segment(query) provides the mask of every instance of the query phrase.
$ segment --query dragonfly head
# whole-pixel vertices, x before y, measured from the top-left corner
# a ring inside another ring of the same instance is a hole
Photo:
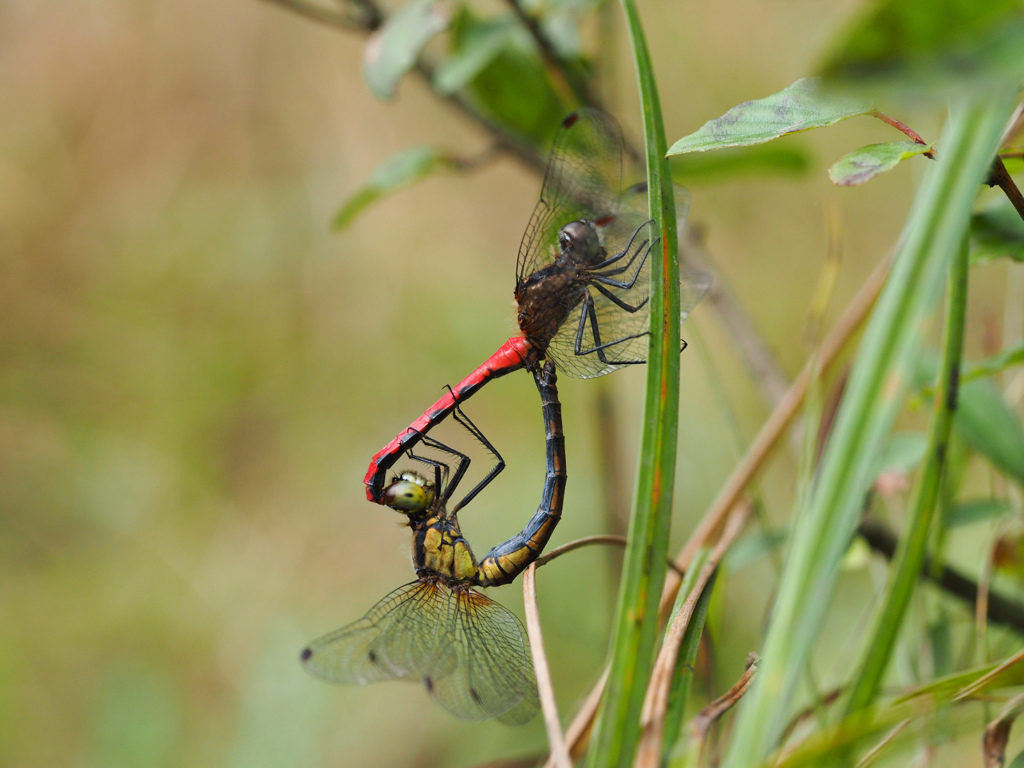
[[[415,517],[427,512],[434,503],[436,496],[435,485],[433,481],[415,472],[407,471],[400,474],[385,488],[382,495],[384,504],[411,517]]]
[[[600,262],[604,256],[604,250],[594,223],[586,219],[571,222],[563,227],[558,234],[558,245],[561,252],[575,262],[589,264]]]

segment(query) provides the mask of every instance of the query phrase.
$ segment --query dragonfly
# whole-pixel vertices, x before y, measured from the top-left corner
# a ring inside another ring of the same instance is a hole
[[[546,359],[556,361],[559,370],[578,378],[597,377],[624,366],[645,363],[648,331],[649,255],[659,241],[647,209],[646,181],[633,186],[620,195],[623,137],[612,117],[595,110],[580,110],[564,119],[555,137],[540,196],[521,241],[517,262],[515,294],[520,334],[511,338],[473,372],[450,390],[372,457],[364,481],[368,500],[381,504],[388,470],[438,423],[490,381],[522,368],[533,369]],[[682,269],[680,318],[684,321],[711,284],[707,276],[698,270]]]
[[[420,680],[434,699],[451,714],[470,720],[496,719],[510,725],[525,724],[538,712],[539,700],[526,632],[514,614],[476,589],[510,584],[543,550],[561,516],[566,478],[564,440],[554,364],[549,362],[533,372],[541,397],[546,439],[546,475],[540,506],[522,531],[477,559],[460,531],[456,510],[448,513],[447,506],[470,461],[466,455],[429,437],[423,443],[454,458],[453,470],[446,462],[409,452],[406,457],[425,463],[429,472],[403,471],[383,490],[383,503],[406,515],[413,534],[413,562],[417,578],[384,597],[360,619],[310,643],[299,656],[306,669],[319,678],[336,683],[359,684],[395,679]],[[460,409],[455,409],[452,416],[501,462],[499,453]]]

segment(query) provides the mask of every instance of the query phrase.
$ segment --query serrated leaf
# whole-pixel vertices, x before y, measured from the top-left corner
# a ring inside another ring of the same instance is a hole
[[[1006,198],[1000,198],[998,201],[972,216],[971,225],[971,263],[977,264],[1000,258],[1009,258],[1015,261],[1024,261],[1024,221]]]
[[[1024,77],[1024,9],[1018,0],[928,0],[885,0],[876,4],[844,32],[826,57],[820,69],[822,77],[846,84],[861,85],[946,100],[955,90],[992,89],[1007,86],[1015,87]]]
[[[955,427],[958,433],[976,450],[1018,482],[1024,485],[1024,433],[1019,416],[1007,406],[996,387],[987,378],[970,382],[960,388]]]
[[[870,113],[874,108],[864,100],[822,93],[817,78],[806,78],[797,81],[784,90],[762,99],[745,102],[731,109],[721,117],[709,121],[694,133],[680,139],[668,151],[669,156],[690,152],[760,144],[788,134],[827,126],[851,117]]]
[[[801,148],[773,145],[762,145],[746,148],[734,148],[706,154],[694,153],[674,156],[671,160],[672,177],[675,182],[686,185],[716,182],[746,176],[756,175],[761,176],[780,175],[799,176],[804,174],[810,166],[809,154]]]
[[[842,186],[856,186],[867,182],[879,174],[890,170],[902,161],[912,157],[926,153],[932,149],[932,145],[919,143],[912,141],[898,141],[867,145],[842,156],[829,170],[829,176],[833,183]]]
[[[438,66],[434,73],[433,84],[440,94],[446,95],[456,92],[468,84],[493,62],[503,48],[508,45],[516,28],[512,17],[501,17],[496,19],[479,22],[461,38],[458,48]]]
[[[975,499],[956,504],[948,509],[945,516],[945,523],[948,528],[964,527],[1000,517],[1010,511],[1011,507],[1007,501],[1000,499]]]
[[[389,100],[394,97],[398,82],[414,65],[423,49],[432,38],[447,28],[450,20],[449,14],[444,5],[436,0],[413,0],[390,16],[380,29],[370,37],[364,50],[363,71],[364,80],[371,91],[380,99]]]
[[[451,158],[433,147],[417,146],[402,151],[381,164],[373,173],[367,183],[345,201],[333,219],[332,228],[338,231],[347,228],[362,211],[381,197],[413,183],[421,179],[440,168],[450,166]]]

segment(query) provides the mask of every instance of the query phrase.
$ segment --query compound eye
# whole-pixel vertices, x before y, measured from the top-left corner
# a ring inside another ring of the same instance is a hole
[[[429,508],[430,500],[428,490],[418,483],[406,480],[395,480],[383,491],[383,503],[387,506],[402,512],[423,512]]]
[[[572,236],[564,229],[559,233],[558,242],[560,248],[563,252],[571,250],[572,245]]]

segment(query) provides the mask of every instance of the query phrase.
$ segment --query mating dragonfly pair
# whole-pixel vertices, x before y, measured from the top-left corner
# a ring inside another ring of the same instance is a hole
[[[515,615],[474,588],[510,584],[544,549],[561,515],[566,476],[564,444],[555,368],[578,378],[597,377],[623,366],[646,362],[650,253],[660,241],[647,212],[646,184],[638,184],[621,194],[622,137],[614,120],[599,112],[584,109],[565,118],[555,138],[540,197],[524,235],[518,256],[515,293],[521,334],[509,339],[484,363],[443,396],[372,458],[365,480],[367,499],[404,513],[413,532],[413,562],[418,579],[390,593],[359,620],[311,643],[300,655],[310,673],[333,682],[362,684],[385,679],[420,679],[437,701],[454,715],[474,720],[494,718],[509,724],[526,723],[540,706],[526,633]],[[541,397],[545,428],[547,470],[540,506],[522,531],[478,560],[460,532],[457,515],[505,466],[499,454],[459,406],[489,381],[522,368],[532,371]],[[470,463],[467,455],[428,436],[431,429],[450,415],[493,455],[497,464],[461,500],[447,508]],[[684,320],[710,283],[701,273],[681,270],[681,316]],[[403,457],[427,467],[425,473],[405,471],[385,485],[388,471]],[[421,444],[450,458],[443,460],[413,453]]]

